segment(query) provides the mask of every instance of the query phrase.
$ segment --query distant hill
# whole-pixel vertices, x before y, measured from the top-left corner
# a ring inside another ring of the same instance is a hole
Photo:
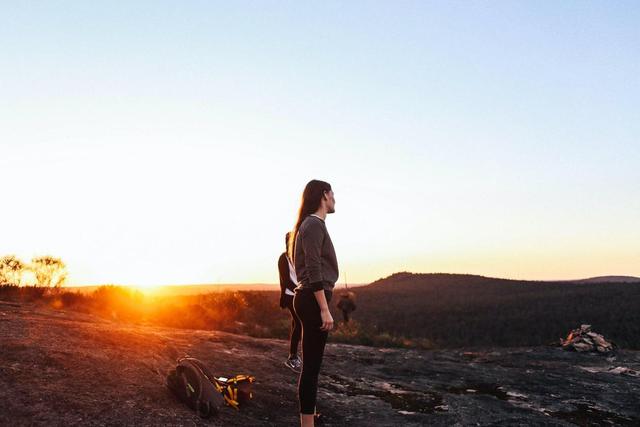
[[[384,278],[379,279],[366,286],[367,289],[383,289],[391,286],[397,290],[408,288],[409,289],[419,286],[449,285],[454,284],[462,284],[473,285],[486,283],[505,282],[512,282],[508,279],[490,278],[485,276],[466,274],[434,273],[421,273],[399,272]]]
[[[510,280],[463,274],[420,274],[401,272],[376,281],[355,291],[357,295],[357,308],[352,317],[362,324],[369,325],[377,332],[431,340],[437,347],[494,345],[509,346],[549,344],[566,335],[568,331],[584,323],[593,325],[594,329],[615,341],[623,347],[640,348],[640,282],[619,283],[606,281],[572,281],[557,282]]]
[[[640,277],[628,276],[620,276],[612,275],[573,280],[547,280],[543,281],[507,279],[488,277],[479,275],[463,274],[439,273],[421,273],[399,272],[377,280],[368,285],[373,287],[382,286],[388,286],[401,287],[405,285],[414,286],[418,283],[427,282],[431,284],[458,283],[474,284],[493,283],[599,283],[640,283]]]
[[[570,282],[579,283],[640,283],[640,278],[632,276],[598,276],[600,277],[595,277],[584,279],[577,280],[573,280]]]

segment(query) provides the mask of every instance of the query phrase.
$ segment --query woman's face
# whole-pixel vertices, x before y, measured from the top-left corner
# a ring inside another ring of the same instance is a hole
[[[329,213],[334,213],[335,211],[335,199],[334,194],[332,190],[330,190],[324,193],[324,198],[326,205],[328,214]]]

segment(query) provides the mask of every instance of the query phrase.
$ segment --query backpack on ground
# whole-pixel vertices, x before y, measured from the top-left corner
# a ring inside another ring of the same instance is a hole
[[[207,418],[218,413],[220,407],[225,403],[239,410],[239,404],[253,398],[251,387],[256,378],[249,375],[238,375],[232,378],[215,377],[207,366],[198,359],[186,356],[178,359],[177,367],[169,372],[167,379],[167,385],[170,391],[181,401],[197,412],[202,418]]]
[[[188,357],[183,357],[178,360],[177,367],[169,372],[167,379],[167,385],[170,391],[181,401],[194,410],[201,418],[208,418],[213,415],[217,414],[224,401],[217,388],[211,380],[211,375],[207,368],[201,362],[196,359]]]

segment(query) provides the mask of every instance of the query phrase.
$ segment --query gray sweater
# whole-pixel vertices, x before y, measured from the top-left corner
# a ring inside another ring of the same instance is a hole
[[[308,289],[315,291],[323,289],[332,291],[339,275],[337,260],[333,245],[324,221],[316,216],[308,216],[302,222],[297,233],[295,243],[294,263],[297,277],[299,284],[297,290]]]

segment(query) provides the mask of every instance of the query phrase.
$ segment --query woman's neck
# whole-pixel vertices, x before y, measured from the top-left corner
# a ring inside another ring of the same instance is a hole
[[[315,215],[319,217],[323,220],[327,219],[326,218],[327,214],[326,208],[325,210],[324,207],[320,207],[317,211],[312,214]]]

